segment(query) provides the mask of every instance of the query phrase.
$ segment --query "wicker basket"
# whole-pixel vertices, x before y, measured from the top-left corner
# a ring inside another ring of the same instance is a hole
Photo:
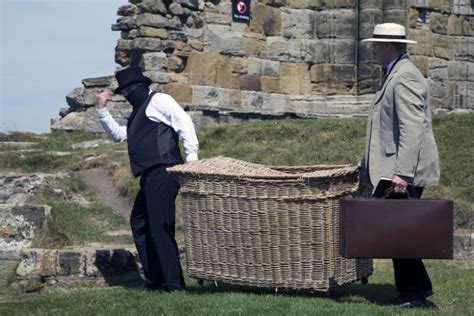
[[[218,157],[172,167],[167,170],[180,176],[187,265],[188,274],[195,278],[248,286],[282,289],[327,291],[331,288],[369,277],[372,272],[372,261],[365,259],[347,259],[339,256],[339,197],[358,194],[357,168],[347,165],[291,167],[272,167],[250,163],[225,157]]]

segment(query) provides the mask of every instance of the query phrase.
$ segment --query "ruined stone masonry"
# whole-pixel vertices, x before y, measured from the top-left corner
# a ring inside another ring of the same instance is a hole
[[[231,0],[130,0],[130,3],[117,8],[119,17],[111,30],[121,32],[115,50],[115,61],[121,66],[140,65],[153,82],[153,88],[171,94],[192,116],[198,127],[220,122],[283,117],[338,117],[364,115],[380,82],[380,68],[372,57],[369,43],[361,43],[360,40],[371,36],[375,23],[394,22],[407,26],[409,38],[419,42],[415,45],[408,45],[411,58],[428,79],[430,86],[430,102],[435,112],[470,111],[474,109],[474,2],[468,0],[252,0],[250,24],[234,23],[231,17]],[[52,129],[78,129],[102,133],[94,108],[95,95],[104,89],[114,89],[117,85],[112,74],[103,77],[82,79],[83,87],[77,88],[66,96],[68,107],[60,112],[61,119],[53,119]],[[109,107],[113,116],[119,120],[129,114],[130,108],[121,96],[115,96]]]

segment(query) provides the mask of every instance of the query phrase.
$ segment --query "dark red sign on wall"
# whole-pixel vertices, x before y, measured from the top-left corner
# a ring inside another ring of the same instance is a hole
[[[240,22],[247,23],[247,25],[250,21],[250,1],[252,0],[232,0],[232,18],[234,22]]]

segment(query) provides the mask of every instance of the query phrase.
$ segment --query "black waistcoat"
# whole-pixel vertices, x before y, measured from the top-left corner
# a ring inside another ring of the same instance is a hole
[[[131,169],[134,176],[137,177],[146,169],[158,165],[173,165],[183,163],[179,147],[179,135],[169,126],[161,122],[156,122],[149,119],[146,115],[145,111],[151,99],[156,92],[152,92],[147,99],[138,109],[134,110],[128,120],[127,133],[128,150]]]

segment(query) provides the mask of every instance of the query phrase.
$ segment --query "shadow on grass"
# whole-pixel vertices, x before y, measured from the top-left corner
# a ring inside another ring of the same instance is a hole
[[[293,297],[328,299],[338,303],[354,303],[365,304],[369,303],[377,305],[386,306],[390,304],[390,301],[398,295],[395,286],[390,284],[370,284],[353,283],[344,285],[330,289],[329,292],[323,292],[303,290],[278,290],[244,286],[234,285],[223,283],[219,283],[217,286],[210,281],[205,282],[202,286],[190,281],[186,291],[191,294],[204,295],[216,293],[240,293],[260,295],[267,295],[272,294]],[[437,308],[437,306],[433,303],[428,300],[426,308]]]
[[[230,293],[228,292],[239,293],[248,293],[260,295],[274,294],[279,295],[306,297],[312,298],[315,297],[332,299],[337,302],[369,301],[376,304],[385,304],[397,294],[395,287],[389,284],[366,284],[366,285],[354,283],[332,288],[328,292],[303,290],[272,289],[235,285],[224,283],[219,283],[216,285],[211,281],[205,281],[203,285],[197,285],[192,281],[188,283],[187,292],[195,294]]]

